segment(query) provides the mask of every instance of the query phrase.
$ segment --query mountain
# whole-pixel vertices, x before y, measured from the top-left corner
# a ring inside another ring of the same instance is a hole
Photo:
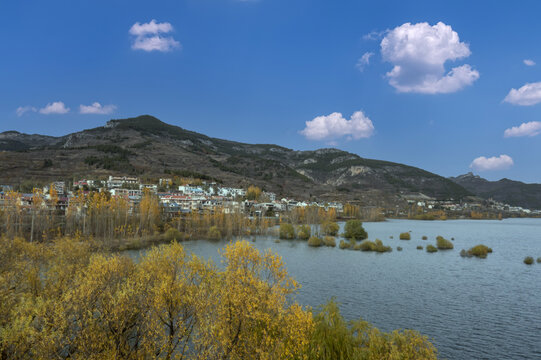
[[[167,124],[149,115],[134,118],[111,120],[104,126],[58,137],[23,134],[11,131],[0,134],[0,183],[13,183],[25,180],[44,181],[105,176],[111,174],[132,174],[147,178],[165,177],[175,174],[185,176],[191,175],[220,181],[225,184],[246,186],[254,184],[282,195],[288,195],[306,199],[315,196],[324,199],[338,199],[357,200],[367,204],[380,205],[396,201],[401,194],[420,193],[440,199],[454,198],[458,199],[471,194],[461,186],[448,179],[415,167],[384,161],[363,158],[357,155],[336,149],[321,149],[313,151],[297,151],[276,145],[264,144],[249,144],[214,138]]]
[[[531,209],[541,209],[541,184],[527,184],[519,181],[515,181],[504,178],[498,181],[490,181],[483,178],[470,172],[470,173],[451,178],[449,179],[465,188],[472,193],[478,196],[486,199],[491,198],[497,201],[505,203],[514,206],[519,206]]]

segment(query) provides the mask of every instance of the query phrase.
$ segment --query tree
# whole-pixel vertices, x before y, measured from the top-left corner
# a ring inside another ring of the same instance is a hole
[[[367,239],[368,235],[362,225],[362,222],[359,220],[350,220],[346,222],[345,226],[345,230],[344,237],[351,239],[362,240]]]

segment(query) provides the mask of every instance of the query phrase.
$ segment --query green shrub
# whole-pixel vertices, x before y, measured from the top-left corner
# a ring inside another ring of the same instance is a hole
[[[489,253],[492,253],[492,249],[484,245],[480,244],[475,246],[471,248],[467,251],[463,250],[459,253],[463,257],[471,257],[473,256],[481,258],[486,258]]]
[[[408,232],[404,232],[400,234],[399,239],[402,240],[411,240],[411,234]]]
[[[338,233],[339,229],[339,225],[335,222],[327,221],[322,224],[322,232],[326,235],[332,236],[336,236]]]
[[[420,245],[415,248],[418,250],[423,250],[423,246]]]
[[[528,257],[524,258],[523,262],[528,265],[532,265],[534,262],[534,258],[530,256],[526,256]]]
[[[183,235],[180,231],[175,228],[169,228],[165,233],[165,239],[168,241],[179,241],[183,240],[184,236]]]
[[[222,237],[220,230],[216,227],[218,226],[211,226],[208,231],[208,233],[207,235],[209,239],[214,240],[220,240]]]
[[[428,240],[428,237],[426,236],[422,236],[422,240]]]
[[[438,249],[434,246],[432,244],[428,244],[430,245],[427,245],[426,250],[429,253],[433,253],[438,251]]]
[[[437,242],[437,248],[441,250],[449,250],[454,248],[454,246],[452,242],[446,239],[441,236],[437,236],[436,240]]]
[[[311,227],[308,225],[300,225],[297,229],[297,238],[303,240],[307,240],[310,238],[311,234]]]
[[[308,241],[308,245],[314,247],[318,247],[322,246],[322,239],[319,238],[315,236],[311,236]]]
[[[350,247],[350,243],[343,240],[340,240],[339,247],[341,249],[349,249]]]
[[[295,230],[292,224],[286,223],[284,223],[280,225],[279,236],[280,239],[294,239],[295,237]]]
[[[402,247],[398,246],[397,249],[397,251],[401,251],[404,249]]]
[[[330,247],[335,247],[336,245],[335,238],[331,236],[325,236],[323,239],[324,245]]]
[[[362,225],[362,222],[359,220],[350,220],[346,222],[345,226],[345,230],[344,237],[350,239],[363,240],[367,238],[368,236],[365,230]]]

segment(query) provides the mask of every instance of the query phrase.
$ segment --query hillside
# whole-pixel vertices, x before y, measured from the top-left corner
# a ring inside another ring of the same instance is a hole
[[[509,204],[510,205],[533,209],[541,209],[541,184],[527,184],[519,181],[515,181],[504,178],[498,181],[490,181],[475,175],[472,172],[456,177],[449,178],[451,180],[467,189],[469,191],[478,196],[486,199],[491,198],[497,201]]]
[[[297,151],[275,145],[264,144],[254,145],[214,138],[167,124],[151,116],[145,115],[134,118],[108,121],[105,126],[87,130],[59,137],[23,134],[11,131],[0,134],[0,183],[12,183],[30,179],[38,181],[48,181],[54,179],[73,179],[79,177],[105,176],[111,174],[132,174],[145,177],[163,177],[167,174],[194,175],[218,180],[226,184],[245,185],[255,184],[281,195],[291,195],[301,198],[344,199],[378,205],[396,200],[400,194],[418,192],[441,199],[450,198],[458,199],[471,194],[463,187],[448,179],[415,167],[389,162],[362,158],[357,155],[336,149],[321,149],[313,151]]]

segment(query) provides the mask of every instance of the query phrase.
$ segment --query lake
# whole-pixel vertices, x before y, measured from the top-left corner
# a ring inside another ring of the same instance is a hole
[[[438,349],[440,358],[457,359],[541,359],[541,264],[525,265],[522,260],[527,256],[541,257],[541,219],[508,219],[501,221],[465,220],[430,221],[392,220],[384,222],[363,224],[371,240],[378,238],[394,248],[393,252],[383,254],[344,250],[337,248],[311,248],[302,240],[274,242],[273,237],[258,237],[253,244],[259,249],[271,249],[283,257],[289,272],[302,286],[296,298],[300,304],[315,307],[334,296],[340,304],[341,311],[347,319],[363,318],[385,331],[401,328],[415,329],[430,337]],[[201,240],[182,243],[186,249],[198,255],[218,261],[218,250],[226,243]],[[418,245],[434,244],[437,234],[449,239],[454,238],[454,250],[442,251],[432,254],[416,249]],[[463,258],[458,255],[460,251],[481,243],[494,249],[487,259]],[[411,231],[412,238],[408,241],[398,239],[400,232]],[[396,246],[401,246],[403,251],[396,251]],[[422,236],[428,236],[428,240],[421,240]]]

